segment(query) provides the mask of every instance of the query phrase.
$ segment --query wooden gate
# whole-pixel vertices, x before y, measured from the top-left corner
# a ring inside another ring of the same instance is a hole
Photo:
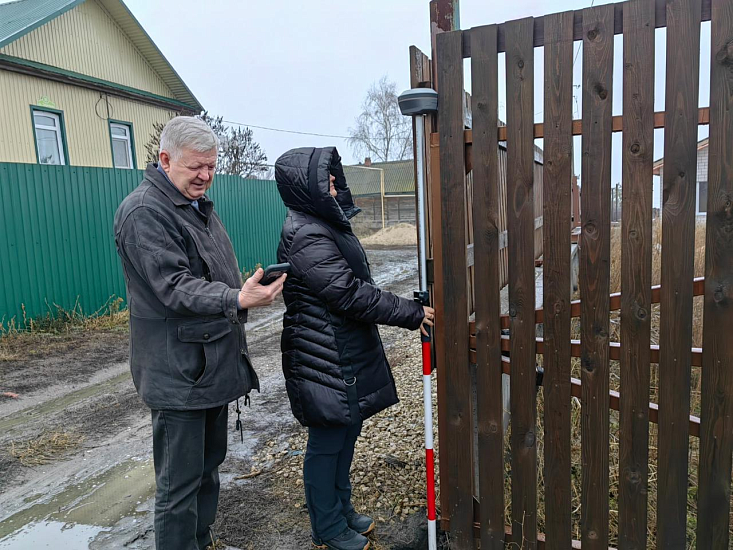
[[[608,549],[611,518],[618,526],[617,545],[621,548],[645,549],[654,537],[658,548],[686,548],[689,515],[695,517],[697,549],[729,548],[733,411],[733,0],[634,0],[627,2],[439,34],[433,62],[412,49],[413,85],[435,85],[439,93],[439,111],[430,141],[430,233],[434,267],[439,409],[441,516],[454,548],[502,549],[508,541],[512,548]],[[704,279],[694,279],[697,141],[699,124],[709,124],[709,162]],[[622,132],[621,294],[610,296],[612,132]],[[652,172],[654,128],[664,128],[661,286],[652,287]],[[571,235],[573,139],[582,135],[580,250],[580,301],[571,301]],[[654,113],[655,41],[655,28],[666,27],[666,111]],[[698,108],[701,22],[711,21],[710,107]],[[623,34],[623,96],[621,117],[612,113],[614,35]],[[535,310],[535,246],[536,208],[543,218],[543,308]],[[618,494],[610,494],[610,410],[618,410]],[[582,119],[573,121],[574,40],[582,42]],[[502,373],[511,374],[511,423],[508,449],[502,427]],[[498,121],[498,58],[506,52],[506,127]],[[693,298],[704,295],[703,349],[693,348]],[[502,285],[502,215],[506,220],[508,314],[502,317],[499,292]],[[535,49],[544,46],[544,106],[534,100]],[[580,405],[580,463],[572,462],[571,419],[574,398]],[[702,368],[700,417],[690,415],[691,368]],[[572,478],[580,470],[580,528],[572,530]],[[471,117],[466,116],[463,58],[471,58]],[[656,522],[650,522],[650,465],[656,473]],[[506,147],[506,193],[500,192],[499,144]],[[535,138],[543,138],[544,161],[540,179],[535,172]],[[691,471],[688,455],[692,438],[699,438],[699,469]],[[650,403],[650,365],[659,375],[658,403]],[[620,341],[613,341],[609,319],[620,310]],[[659,345],[650,345],[655,312],[660,313]],[[610,391],[611,365],[617,365],[620,391]],[[650,461],[650,422],[659,445]],[[544,510],[544,533],[538,533],[538,501]],[[697,478],[697,492],[688,491],[688,474]],[[579,326],[579,340],[570,339],[574,322]],[[533,122],[537,111],[544,111],[544,124]],[[573,360],[577,363],[581,379],[572,378]],[[538,470],[538,447],[542,447],[543,468]],[[537,404],[542,399],[544,414],[538,419]],[[511,497],[505,499],[505,485],[511,484]],[[544,366],[544,378],[538,377],[537,364]]]

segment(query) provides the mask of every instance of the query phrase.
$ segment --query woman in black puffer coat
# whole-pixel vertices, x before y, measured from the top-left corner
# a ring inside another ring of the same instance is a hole
[[[356,513],[350,503],[349,469],[363,420],[398,402],[395,385],[377,328],[378,323],[414,330],[432,324],[433,310],[375,287],[364,250],[352,230],[349,219],[359,213],[346,183],[340,157],[334,147],[293,149],[277,159],[275,168],[278,190],[289,211],[283,227],[277,261],[292,264],[283,292],[287,308],[281,345],[286,386],[293,413],[301,424],[310,429],[304,467],[306,497],[311,518],[313,540],[318,547],[351,550],[368,548],[368,540],[363,536],[375,528],[372,519]]]

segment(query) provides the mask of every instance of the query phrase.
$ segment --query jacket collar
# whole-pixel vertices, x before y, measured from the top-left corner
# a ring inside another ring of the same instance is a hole
[[[145,179],[151,183],[168,197],[172,201],[175,206],[191,206],[191,200],[187,198],[176,188],[174,184],[167,179],[165,175],[158,170],[157,163],[151,163],[146,167],[145,174]],[[198,202],[201,209],[204,202],[211,202],[205,194]]]

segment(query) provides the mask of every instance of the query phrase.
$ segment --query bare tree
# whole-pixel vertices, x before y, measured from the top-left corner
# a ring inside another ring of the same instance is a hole
[[[258,176],[267,170],[267,156],[258,143],[254,141],[252,129],[246,127],[234,129],[230,129],[221,141],[219,156],[219,164],[217,170],[222,173],[233,175],[238,175],[245,178],[250,178]]]
[[[224,174],[236,175],[246,178],[255,177],[267,171],[267,156],[258,143],[254,141],[252,129],[246,127],[240,128],[229,128],[224,122],[222,117],[212,117],[205,111],[198,117],[208,124],[219,139],[220,144],[217,161],[217,172]],[[158,161],[160,137],[165,124],[156,122],[153,126],[153,131],[145,147],[146,151],[146,162],[150,163]]]
[[[356,126],[349,129],[349,137],[348,142],[356,156],[368,156],[377,161],[401,160],[412,157],[412,128],[410,119],[402,115],[399,109],[397,97],[396,83],[389,81],[385,75],[370,87],[362,107],[362,111],[356,120]]]
[[[164,123],[154,122],[153,125],[153,131],[149,137],[148,141],[145,146],[146,154],[146,164],[158,162],[159,156],[159,147],[161,134],[165,125]]]

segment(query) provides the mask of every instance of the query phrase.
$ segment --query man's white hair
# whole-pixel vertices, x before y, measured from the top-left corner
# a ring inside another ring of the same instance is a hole
[[[210,127],[200,119],[188,116],[178,116],[169,121],[165,126],[161,134],[160,143],[160,151],[166,150],[173,160],[180,160],[184,149],[186,149],[200,153],[205,153],[218,148],[219,140]]]

